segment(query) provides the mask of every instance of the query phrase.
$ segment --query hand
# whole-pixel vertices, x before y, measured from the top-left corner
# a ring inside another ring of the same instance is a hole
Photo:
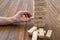
[[[12,17],[12,18],[15,23],[24,22],[31,21],[31,18],[29,17],[33,16],[28,12],[24,11],[20,11],[16,13],[17,14]]]

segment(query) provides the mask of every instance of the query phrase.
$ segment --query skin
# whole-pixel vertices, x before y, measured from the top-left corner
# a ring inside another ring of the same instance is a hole
[[[14,16],[10,17],[0,17],[0,25],[6,25],[15,23],[26,22],[31,21],[31,15],[32,17],[31,13],[30,13],[26,11],[18,11]]]

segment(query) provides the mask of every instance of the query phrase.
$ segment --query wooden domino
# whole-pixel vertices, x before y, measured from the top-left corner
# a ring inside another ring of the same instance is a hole
[[[46,36],[48,38],[50,38],[52,34],[52,30],[48,30]]]
[[[32,36],[32,40],[37,40],[38,35],[38,31],[34,31]]]
[[[32,34],[36,29],[37,31],[37,27],[35,26],[33,27],[29,30],[28,31],[29,34]]]
[[[42,28],[39,29],[39,34],[38,34],[40,38],[44,38],[44,29]]]

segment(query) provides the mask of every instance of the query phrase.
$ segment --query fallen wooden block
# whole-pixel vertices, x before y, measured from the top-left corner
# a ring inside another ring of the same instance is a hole
[[[33,27],[29,30],[28,31],[29,34],[32,34],[36,29],[37,31],[37,27],[35,26]]]
[[[46,33],[45,29],[44,32],[45,33]]]
[[[38,31],[34,31],[33,33],[32,40],[37,40],[38,35]]]
[[[52,34],[52,30],[48,30],[46,36],[48,38],[50,38]]]
[[[39,29],[39,34],[38,34],[40,38],[44,38],[44,29],[42,28]]]

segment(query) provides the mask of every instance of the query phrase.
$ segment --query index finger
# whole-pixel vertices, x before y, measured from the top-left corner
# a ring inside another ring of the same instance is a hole
[[[26,12],[23,14],[29,17],[33,16],[32,15],[31,13],[27,12]]]

